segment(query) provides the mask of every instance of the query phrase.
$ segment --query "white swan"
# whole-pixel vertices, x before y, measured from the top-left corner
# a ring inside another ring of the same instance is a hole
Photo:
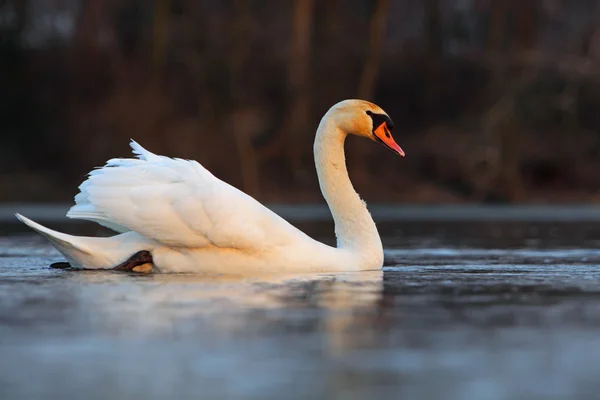
[[[383,262],[383,248],[376,226],[363,202],[353,188],[345,166],[344,141],[349,133],[380,142],[401,156],[405,154],[390,135],[393,124],[388,115],[375,104],[360,100],[345,100],[331,107],[320,122],[314,144],[314,155],[321,191],[334,217],[337,248],[315,241],[251,197],[217,178],[197,162],[154,155],[132,140],[131,147],[139,159],[111,159],[105,166],[90,173],[88,179],[81,184],[73,206],[66,215],[71,218],[93,221],[120,233],[106,238],[73,236],[51,230],[17,213],[17,218],[47,238],[72,266],[79,268],[141,270],[149,267],[158,272],[205,272],[228,273],[277,271],[294,272],[331,272],[381,269]]]

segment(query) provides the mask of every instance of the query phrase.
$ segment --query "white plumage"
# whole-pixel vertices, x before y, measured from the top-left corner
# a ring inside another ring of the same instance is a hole
[[[95,170],[80,187],[80,192],[75,198],[76,203],[66,215],[71,218],[90,220],[106,226],[118,232],[134,231],[166,245],[180,247],[202,247],[213,246],[222,248],[245,249],[281,244],[288,237],[269,234],[275,231],[286,234],[289,224],[248,195],[217,178],[197,162],[158,156],[144,149],[133,140],[131,146],[140,159],[113,159],[108,161],[105,167]]]
[[[374,224],[365,206],[352,188],[344,166],[340,168],[340,160],[344,164],[343,145],[346,134],[339,127],[340,118],[347,118],[350,109],[358,127],[366,121],[365,109],[384,113],[376,105],[352,99],[335,105],[323,118],[315,142],[316,163],[322,190],[333,212],[340,248],[332,248],[312,239],[248,195],[217,178],[197,162],[155,155],[132,140],[131,146],[138,159],[110,159],[104,167],[94,170],[80,186],[74,205],[66,215],[71,218],[93,221],[120,233],[110,238],[77,237],[53,231],[19,215],[19,219],[48,238],[73,266],[83,268],[112,268],[124,262],[138,251],[150,251],[155,270],[166,272],[231,272],[284,270],[289,271],[327,271],[372,269],[382,267],[381,243]]]

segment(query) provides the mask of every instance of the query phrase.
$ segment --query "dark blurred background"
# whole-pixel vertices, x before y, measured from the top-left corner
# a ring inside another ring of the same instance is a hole
[[[472,202],[600,203],[600,0],[228,0],[0,0],[0,201],[69,201],[87,172],[110,158],[129,155],[128,140],[132,137],[153,152],[198,160],[216,175],[266,202],[311,202],[321,200],[312,159],[312,142],[319,119],[331,105],[345,98],[364,98],[380,104],[396,122],[395,138],[408,154],[404,160],[374,144],[351,138],[347,146],[350,174],[357,189],[368,201],[439,203]]]

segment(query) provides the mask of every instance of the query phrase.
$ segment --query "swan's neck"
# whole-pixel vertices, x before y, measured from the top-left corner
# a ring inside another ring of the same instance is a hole
[[[333,215],[338,248],[346,249],[356,252],[374,262],[383,262],[383,253],[382,244],[375,224],[364,203],[354,189],[348,175],[345,161],[344,144],[347,134],[338,127],[335,120],[332,116],[327,115],[322,119],[318,128],[314,146],[315,162],[321,191]]]

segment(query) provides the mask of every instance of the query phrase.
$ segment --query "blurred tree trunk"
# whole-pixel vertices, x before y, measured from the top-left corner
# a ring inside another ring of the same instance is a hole
[[[512,88],[506,87],[505,75],[506,67],[503,63],[491,63],[491,78],[487,90],[488,101],[491,105],[481,118],[479,135],[475,138],[468,153],[469,175],[470,184],[473,185],[474,199],[482,202],[491,195],[497,188],[501,163],[502,130],[504,127],[501,122],[512,117],[514,102],[514,96]],[[506,40],[508,14],[510,10],[510,0],[490,0],[489,9],[489,28],[485,51],[493,58],[505,50],[504,44]]]
[[[253,137],[259,134],[262,127],[258,105],[252,102],[253,94],[249,89],[249,84],[246,73],[250,59],[257,24],[252,14],[250,0],[234,0],[233,25],[235,29],[230,30],[231,38],[231,47],[228,54],[230,99],[232,103],[231,116],[231,125],[240,163],[240,170],[242,177],[243,190],[250,195],[254,196],[258,195],[260,190],[259,169],[257,153],[252,144]]]
[[[288,72],[289,86],[288,98],[290,102],[283,125],[283,132],[289,139],[286,143],[284,151],[287,155],[288,164],[295,181],[306,181],[309,176],[302,163],[302,144],[305,140],[309,128],[310,112],[311,73],[311,42],[314,14],[314,0],[294,0],[292,12],[291,55],[289,59],[289,68]]]
[[[314,86],[320,88],[318,96],[313,99],[313,104],[318,105],[320,107],[326,107],[337,99],[336,95],[348,91],[348,97],[350,94],[347,82],[351,79],[351,72],[349,68],[340,68],[340,59],[348,57],[347,47],[344,46],[343,15],[344,7],[340,0],[330,0],[316,4],[321,8],[316,10],[316,14],[321,16],[315,34],[315,38],[314,42],[319,44],[315,47],[315,67],[320,73],[313,77]]]
[[[153,45],[153,60],[156,71],[160,71],[164,65],[167,45],[169,16],[171,0],[155,0],[154,14]]]
[[[437,57],[442,53],[443,46],[440,11],[440,0],[426,0],[425,4],[426,10],[426,24],[425,22],[426,30],[427,54],[432,57]]]
[[[27,149],[33,160],[44,162],[44,154],[49,155],[47,149],[36,140],[36,146],[30,146],[24,135],[19,135],[19,132],[27,132],[30,124],[37,122],[35,118],[30,118],[33,110],[27,110],[27,113],[14,113],[15,109],[31,107],[31,100],[34,96],[28,94],[35,90],[27,73],[27,58],[22,46],[24,30],[28,23],[29,0],[13,0],[12,3],[14,8],[16,20],[14,24],[6,24],[0,31],[0,72],[0,90],[3,94],[0,98],[0,120],[3,124],[0,134],[0,168],[2,172],[17,168],[24,167],[27,163],[23,157],[18,156],[24,152],[18,150]],[[10,7],[5,7],[8,1],[0,2],[0,18],[6,18],[6,10],[12,11]],[[8,176],[8,174],[4,175],[0,172],[0,177]]]
[[[479,175],[483,176],[482,181],[476,189],[477,197],[481,199],[500,190],[500,196],[514,203],[525,197],[525,188],[520,171],[521,142],[520,137],[521,125],[517,115],[516,104],[517,98],[522,94],[528,80],[523,66],[516,71],[509,69],[507,63],[493,63],[492,68],[492,77],[489,90],[490,95],[496,98],[482,122],[482,133],[479,139],[479,145],[488,150],[479,153],[487,156],[479,162],[486,166],[483,171],[479,171]],[[530,49],[534,41],[534,36],[537,31],[535,24],[536,2],[513,0],[492,0],[490,7],[490,28],[487,46],[488,54],[495,55],[509,52],[505,57],[520,60],[522,51]],[[508,22],[508,16],[512,13],[515,17],[515,28],[513,31]]]
[[[214,94],[209,83],[211,78],[209,65],[205,60],[210,59],[210,46],[209,33],[207,32],[208,18],[202,7],[200,2],[193,1],[189,1],[190,13],[189,22],[190,26],[191,48],[187,53],[185,58],[187,66],[194,81],[194,87],[198,103],[198,116],[202,119],[201,123],[210,131],[215,131],[219,128],[218,117],[216,109],[216,103]],[[210,138],[204,138],[206,142]]]
[[[519,119],[517,111],[517,97],[523,94],[531,80],[527,69],[524,65],[514,78],[509,76],[516,88],[513,92],[512,114],[507,118],[508,126],[504,126],[501,131],[501,142],[502,160],[500,174],[500,181],[507,198],[512,202],[518,202],[525,198],[526,192],[520,169],[521,163],[522,144],[521,135],[522,124]],[[533,49],[536,34],[539,30],[536,24],[536,15],[539,5],[539,1],[531,1],[513,0],[513,11],[515,15],[515,23],[516,27],[511,46],[511,52],[519,58],[523,52]]]
[[[490,20],[487,47],[488,52],[493,52],[500,51],[504,46],[506,31],[507,18],[510,5],[508,0],[491,0],[490,5]]]
[[[73,38],[73,45],[70,52],[67,66],[71,68],[70,78],[67,82],[67,89],[69,105],[67,108],[71,114],[68,119],[73,131],[69,138],[65,138],[72,159],[81,163],[85,162],[82,157],[97,158],[99,153],[98,146],[90,146],[90,150],[83,157],[80,153],[80,149],[90,143],[90,136],[80,133],[82,120],[88,117],[90,98],[96,98],[106,95],[106,87],[99,88],[95,79],[89,77],[97,77],[107,70],[105,62],[98,47],[99,32],[104,20],[107,4],[107,0],[90,0],[82,3],[80,11],[75,22]],[[110,132],[104,136],[109,142]],[[65,134],[68,134],[68,129],[64,129]],[[107,69],[110,70],[113,64]]]
[[[176,76],[172,73],[173,64],[168,63],[165,69],[168,78],[177,84],[171,85],[173,90],[177,90],[189,110],[188,118],[184,121],[179,140],[174,140],[170,137],[166,138],[169,142],[168,146],[176,153],[185,157],[198,159],[209,169],[220,163],[223,158],[213,149],[222,146],[223,140],[219,133],[222,128],[219,119],[220,115],[217,111],[218,102],[215,98],[214,88],[211,84],[212,77],[211,73],[216,69],[222,69],[222,65],[216,62],[214,55],[214,41],[210,41],[207,21],[209,17],[203,6],[205,2],[188,0],[184,2],[170,0],[172,4],[181,7],[180,12],[171,17],[170,33],[173,35],[169,46],[177,63],[177,67],[182,69]],[[222,48],[218,48],[218,54],[222,54]]]
[[[381,55],[384,44],[388,18],[389,0],[377,0],[373,13],[370,20],[369,35],[368,45],[366,51],[366,56],[359,84],[358,93],[358,98],[373,101],[375,87],[380,68]]]
[[[532,48],[534,44],[536,34],[539,30],[536,23],[536,15],[539,5],[539,1],[532,1],[514,0],[514,5],[515,23],[516,29],[513,38],[512,46],[513,50],[519,51],[528,50]]]
[[[441,59],[443,48],[443,44],[440,13],[440,0],[426,0],[425,5],[426,49],[426,58],[427,78],[425,90],[425,104],[430,113],[435,113],[439,112],[439,98],[442,79]]]

